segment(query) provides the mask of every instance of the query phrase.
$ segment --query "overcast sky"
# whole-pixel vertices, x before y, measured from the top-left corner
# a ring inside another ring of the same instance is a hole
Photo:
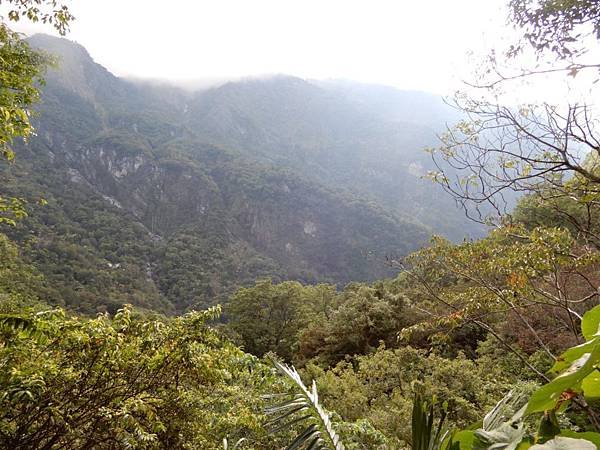
[[[448,93],[456,88],[461,79],[467,77],[475,59],[469,53],[480,56],[497,43],[506,22],[505,1],[497,0],[224,0],[78,0],[71,3],[71,9],[76,18],[67,37],[85,46],[95,60],[117,75],[178,80],[233,78],[278,73],[290,74],[306,78],[342,78],[390,85],[406,89],[417,89],[439,93]],[[29,33],[43,30],[51,32],[49,27],[33,27],[22,24],[20,30]]]

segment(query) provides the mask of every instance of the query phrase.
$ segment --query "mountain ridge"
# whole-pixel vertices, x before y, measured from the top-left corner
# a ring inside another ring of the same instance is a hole
[[[249,80],[193,93],[170,87],[144,86],[120,79],[95,62],[83,47],[62,39],[34,35],[30,44],[58,54],[63,65],[48,72],[35,124],[38,136],[19,148],[16,167],[3,167],[7,192],[30,198],[48,197],[48,207],[35,207],[32,215],[10,234],[25,245],[27,257],[47,277],[52,302],[86,312],[116,308],[123,302],[171,313],[224,300],[235,288],[252,283],[256,278],[297,279],[306,283],[368,281],[395,274],[384,262],[387,254],[404,255],[424,244],[432,231],[416,217],[386,205],[377,189],[385,176],[395,189],[393,170],[402,169],[407,187],[417,178],[406,171],[407,163],[392,150],[397,143],[408,142],[401,130],[392,135],[390,126],[333,93],[299,78],[279,77],[274,80]],[[395,141],[387,145],[386,135]]]

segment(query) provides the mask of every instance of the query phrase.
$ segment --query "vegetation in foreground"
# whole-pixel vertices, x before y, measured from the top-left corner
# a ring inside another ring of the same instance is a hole
[[[600,445],[600,377],[600,338],[598,209],[600,192],[599,152],[590,108],[571,105],[564,114],[548,105],[513,110],[470,101],[463,109],[481,119],[457,125],[444,136],[442,148],[431,151],[441,170],[432,174],[475,218],[496,219],[496,227],[485,239],[456,245],[436,237],[429,247],[390,263],[399,271],[396,278],[369,284],[353,283],[340,290],[329,284],[310,285],[262,280],[231,295],[224,309],[224,322],[216,322],[219,308],[172,317],[126,306],[111,314],[80,316],[46,305],[47,285],[39,271],[5,235],[0,235],[0,444],[5,448],[23,449],[84,448],[218,448],[451,449],[591,449]],[[600,28],[595,2],[530,2],[510,1],[513,22],[524,29],[523,41],[510,48],[509,59],[531,47],[536,54],[551,53],[559,63],[554,71],[575,74],[591,67],[580,63],[580,27]],[[11,140],[32,134],[28,111],[37,94],[35,85],[45,61],[3,23],[0,34],[2,63],[0,147],[6,161],[15,158]],[[48,21],[64,32],[72,16],[56,2],[8,1],[16,10],[8,16]],[[19,197],[0,197],[0,220],[7,228],[27,214]],[[527,193],[510,216],[490,192],[501,193],[508,188]],[[462,169],[464,176],[454,185],[443,163]],[[573,156],[583,145],[589,149],[585,159]],[[509,76],[487,83],[488,88],[511,80]],[[512,78],[532,76],[534,70]],[[38,8],[50,5],[49,14]]]

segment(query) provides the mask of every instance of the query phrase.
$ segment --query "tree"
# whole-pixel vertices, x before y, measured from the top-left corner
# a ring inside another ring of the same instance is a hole
[[[9,161],[14,158],[14,153],[10,148],[10,144],[16,136],[26,138],[33,133],[29,118],[31,114],[29,107],[39,99],[39,92],[36,85],[42,80],[42,75],[47,59],[44,55],[31,49],[18,33],[11,31],[3,22],[0,26],[0,93],[0,148],[4,157]]]
[[[11,30],[1,17],[0,20],[0,156],[9,162],[15,158],[11,145],[15,138],[27,139],[34,131],[30,121],[32,105],[39,100],[40,93],[38,87],[43,81],[43,73],[50,60],[48,56],[32,49],[24,40],[22,35]],[[9,21],[17,21],[24,17],[31,21],[51,24],[62,34],[66,33],[70,22],[74,19],[67,7],[56,0],[8,0],[0,3],[7,3],[11,8],[8,14]],[[14,224],[14,221],[26,215],[23,199],[3,197],[0,191],[0,223]]]
[[[34,50],[25,42],[22,35],[11,30],[2,18],[0,22],[0,150],[5,158],[11,161],[15,156],[9,144],[17,137],[27,138],[34,132],[30,122],[31,111],[30,107],[39,99],[38,85],[43,81],[42,75],[50,59],[42,53]],[[69,24],[74,18],[67,7],[56,0],[4,0],[11,8],[8,14],[8,19],[15,22],[25,18],[31,21],[51,24],[63,36],[68,30]]]
[[[454,433],[448,448],[470,449],[475,448],[529,448],[537,450],[548,450],[557,448],[574,449],[595,449],[600,443],[600,435],[597,431],[600,425],[597,420],[593,420],[596,431],[569,428],[569,422],[561,422],[558,418],[559,413],[566,410],[574,403],[584,407],[593,418],[597,413],[586,404],[595,402],[599,399],[600,379],[597,374],[597,366],[600,355],[600,351],[598,331],[600,323],[600,307],[596,306],[582,317],[581,330],[585,340],[583,344],[567,349],[549,371],[555,378],[534,391],[532,395],[524,402],[525,396],[517,390],[512,390],[486,415],[477,428],[473,427]],[[537,431],[526,423],[536,416],[538,424]]]
[[[422,290],[421,308],[427,310],[430,316],[426,323],[443,338],[449,329],[473,323],[496,337],[505,350],[516,354],[544,380],[543,373],[524,359],[522,352],[532,354],[539,350],[552,362],[565,347],[582,342],[579,323],[584,312],[599,299],[600,279],[595,275],[600,256],[598,252],[577,244],[567,230],[554,228],[536,228],[530,231],[521,226],[508,226],[493,231],[486,239],[456,245],[439,238],[433,240],[432,245],[410,256],[400,263],[407,274]],[[512,343],[521,341],[521,345],[513,348]],[[412,330],[424,329],[421,323]]]
[[[302,366],[308,361],[317,362],[326,366],[332,366],[349,356],[367,354],[376,350],[382,342],[393,347],[397,342],[397,331],[412,323],[412,318],[408,311],[405,297],[392,289],[383,282],[378,282],[371,285],[351,283],[330,303],[334,306],[326,315],[316,317],[305,324],[299,335],[298,347],[295,355],[297,363]]]
[[[467,358],[462,354],[452,358],[445,358],[430,350],[418,350],[411,347],[387,349],[382,346],[373,353],[356,357],[338,364],[333,368],[325,370],[311,364],[307,366],[304,372],[305,377],[316,379],[321,400],[326,408],[334,409],[343,421],[337,428],[345,442],[350,442],[354,423],[359,428],[368,424],[387,438],[387,448],[406,448],[411,441],[411,411],[415,394],[420,392],[429,398],[435,398],[448,405],[448,418],[450,426],[466,426],[474,421],[500,398],[513,380],[497,366],[484,366]],[[365,446],[360,448],[382,448]]]
[[[600,39],[597,2],[581,0],[565,1],[546,0],[537,2],[514,0],[509,3],[511,21],[522,33],[521,40],[500,57],[492,53],[479,80],[471,84],[476,90],[468,95],[460,94],[455,99],[455,106],[466,115],[464,120],[441,136],[441,146],[431,151],[437,169],[430,176],[456,199],[472,219],[497,225],[506,220],[506,215],[514,205],[516,196],[524,193],[533,195],[540,205],[556,212],[577,235],[596,246],[600,244],[596,221],[600,203],[600,137],[598,130],[597,110],[593,106],[577,103],[559,106],[549,104],[509,106],[510,100],[503,100],[503,88],[514,89],[513,82],[543,74],[564,72],[574,78],[580,71],[600,68],[599,64],[584,64],[581,59],[586,50],[585,34]],[[507,74],[519,54],[529,49],[538,56],[537,63],[526,69]]]
[[[413,327],[413,331],[427,328],[443,338],[448,330],[470,322],[484,329],[550,387],[541,392],[552,393],[535,411],[550,409],[551,416],[568,402],[587,417],[582,426],[600,427],[598,415],[588,404],[590,398],[575,382],[576,387],[551,380],[563,370],[564,349],[571,345],[590,350],[590,360],[595,358],[589,336],[580,332],[580,324],[585,323],[585,311],[598,302],[600,241],[598,216],[600,212],[600,135],[598,129],[597,108],[584,102],[553,105],[546,103],[511,106],[511,100],[505,96],[519,82],[550,73],[573,78],[585,70],[597,81],[600,64],[582,59],[590,46],[600,41],[600,16],[597,2],[582,0],[510,0],[510,20],[522,34],[520,40],[503,53],[491,53],[481,77],[471,85],[474,91],[457,95],[455,105],[464,115],[465,119],[442,135],[440,148],[430,150],[437,169],[430,176],[453,196],[470,218],[497,227],[488,238],[455,246],[442,240],[400,263],[429,300],[422,306],[431,317],[426,323]],[[519,57],[531,51],[537,59],[524,69],[514,69]],[[562,368],[545,374],[536,353]],[[569,380],[577,368],[575,364],[563,374],[561,381]],[[590,375],[589,366],[582,360],[585,370],[577,373]],[[587,90],[592,96],[596,85],[591,82]],[[493,430],[481,430],[482,435]]]
[[[538,53],[551,52],[563,60],[586,53],[582,43],[588,35],[600,39],[600,5],[594,0],[570,0],[566,1],[552,0],[545,0],[534,2],[527,0],[511,0],[509,6],[513,23],[523,30],[523,40],[531,46]],[[521,50],[524,43],[512,47],[513,52]]]
[[[0,312],[10,312],[14,309],[25,305],[32,306],[38,302],[38,298],[42,291],[42,277],[34,268],[23,261],[19,254],[19,249],[8,239],[6,235],[0,233]]]
[[[0,448],[15,449],[47,449],[51,448],[96,449],[196,448],[221,450],[223,438],[252,440],[255,449],[277,448],[277,441],[262,429],[264,403],[260,395],[278,390],[278,383],[270,367],[225,341],[207,324],[218,316],[218,307],[202,312],[192,312],[177,318],[144,318],[127,306],[113,316],[102,314],[92,319],[68,316],[62,310],[22,311],[13,315],[0,314]]]
[[[515,108],[494,104],[487,101],[464,98],[460,106],[470,119],[459,124],[442,135],[442,146],[431,153],[439,170],[431,174],[432,178],[456,199],[469,217],[477,221],[498,224],[502,222],[515,202],[515,196],[524,193],[535,199],[539,206],[555,212],[561,223],[569,226],[578,237],[600,247],[600,237],[596,223],[600,208],[600,137],[596,129],[597,123],[590,108],[584,105],[565,106],[564,113],[559,107],[546,105]]]
[[[308,297],[311,288],[304,288],[299,282],[285,282],[274,285],[271,280],[260,280],[252,287],[240,289],[230,297],[226,312],[230,320],[230,327],[239,336],[238,340],[245,350],[257,356],[261,356],[269,352],[274,352],[289,362],[293,355],[293,350],[297,343],[298,333],[308,316],[305,309],[309,302]]]

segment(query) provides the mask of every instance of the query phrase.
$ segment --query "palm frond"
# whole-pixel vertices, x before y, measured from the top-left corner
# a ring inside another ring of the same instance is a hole
[[[277,370],[291,380],[300,392],[283,402],[276,404],[265,409],[266,414],[274,417],[266,425],[270,432],[276,432],[287,429],[300,423],[306,423],[306,428],[288,445],[287,450],[296,450],[300,449],[313,450],[325,450],[329,449],[338,450],[345,450],[344,446],[334,429],[329,415],[320,404],[316,384],[314,380],[310,389],[304,384],[295,368],[276,361],[272,361]]]

